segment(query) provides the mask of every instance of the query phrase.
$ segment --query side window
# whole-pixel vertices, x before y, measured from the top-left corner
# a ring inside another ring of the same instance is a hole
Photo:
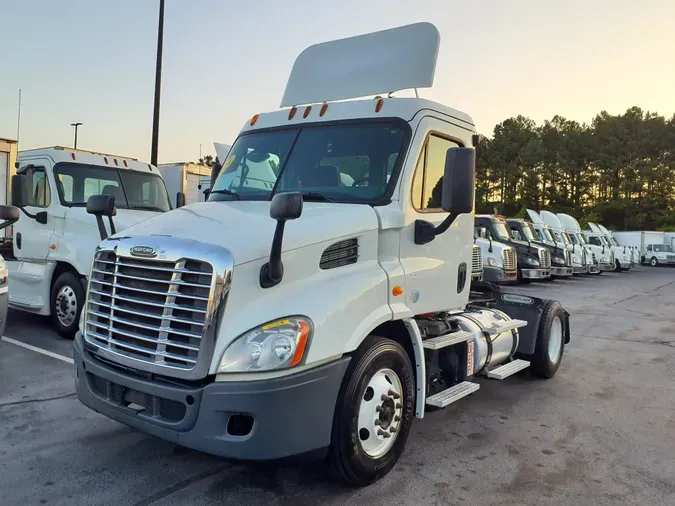
[[[420,155],[415,172],[413,182],[412,197],[414,207],[419,210],[441,210],[441,195],[442,181],[444,172],[446,155],[449,149],[460,147],[458,143],[446,139],[435,135],[430,135]]]
[[[590,244],[598,246],[602,246],[602,245],[599,238],[597,237],[590,237],[589,240]]]
[[[538,241],[543,242],[542,235],[539,229],[534,229],[534,234]]]
[[[515,228],[511,228],[511,233],[514,239],[518,240],[522,240],[521,234],[520,234],[519,230]]]
[[[489,238],[489,232],[486,227],[482,226],[476,226],[475,228],[475,232],[478,237],[486,239]]]
[[[29,205],[32,206],[45,208],[50,205],[51,201],[50,187],[44,168],[32,168],[23,173],[26,175],[29,191]]]
[[[647,247],[647,251],[652,251],[652,245],[648,245]]]

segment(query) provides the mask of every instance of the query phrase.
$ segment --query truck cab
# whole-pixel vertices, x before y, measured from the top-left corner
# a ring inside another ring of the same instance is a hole
[[[646,253],[645,257],[647,262],[653,267],[664,265],[675,265],[675,251],[671,245],[663,244],[648,244],[646,247]]]
[[[57,147],[20,151],[17,161],[17,173],[12,179],[12,203],[21,210],[20,219],[14,224],[12,240],[3,252],[12,281],[8,301],[12,308],[42,315],[50,315],[57,331],[64,337],[73,337],[77,331],[80,313],[84,303],[86,282],[91,270],[93,254],[101,238],[96,220],[85,211],[89,196],[102,193],[114,196],[117,212],[115,220],[118,231],[171,210],[167,191],[156,167],[131,158],[66,148]]]
[[[388,474],[403,453],[414,418],[424,418],[426,408],[442,409],[481,389],[476,377],[499,381],[525,370],[540,378],[554,377],[570,338],[569,315],[558,301],[506,293],[494,284],[476,292],[470,283],[473,254],[476,128],[470,115],[428,99],[391,97],[391,92],[432,86],[440,41],[439,32],[430,22],[410,25],[310,46],[295,59],[279,110],[253,114],[243,126],[212,185],[208,199],[152,218],[103,240],[96,250],[80,330],[72,346],[77,397],[88,407],[129,426],[180,445],[228,458],[261,461],[306,454],[322,458],[334,475],[350,485],[366,486]],[[272,188],[247,183],[249,161],[259,162],[278,158]],[[354,182],[345,187],[343,173]]]
[[[587,274],[591,272],[594,267],[593,259],[590,252],[583,248],[576,248],[572,246],[571,239],[564,237],[560,224],[555,222],[553,227],[549,223],[552,221],[549,215],[547,218],[549,222],[545,222],[538,212],[527,208],[527,212],[531,219],[535,233],[546,243],[562,250],[567,250],[571,252],[571,256],[573,275]]]
[[[573,216],[563,213],[558,214],[547,218],[552,221],[556,217],[563,230],[563,238],[570,244],[574,251],[578,249],[584,249],[588,258],[592,259],[589,263],[589,273],[594,274],[599,274],[610,269],[613,261],[611,251],[604,249],[599,249],[587,243],[583,234],[579,223]]]
[[[599,260],[599,264],[600,270],[604,272],[609,271],[614,271],[616,267],[615,256],[614,252],[608,241],[603,234],[597,233],[590,230],[583,230],[583,236],[589,248],[591,248],[596,256]]]
[[[517,253],[517,268],[519,281],[524,282],[540,279],[542,280],[549,279],[551,275],[551,260],[549,250],[533,243],[514,239],[510,234],[510,230],[504,218],[499,216],[485,215],[476,215],[475,220],[475,228],[479,236],[488,238],[489,240],[502,243],[515,249]]]
[[[530,222],[523,219],[513,218],[508,218],[506,221],[510,229],[511,236],[516,240],[532,243],[545,248],[549,250],[551,257],[551,273],[553,277],[563,278],[573,276],[572,259],[571,252],[566,248],[561,248],[554,244],[549,244],[544,242],[541,235],[537,236],[534,228]]]
[[[614,271],[619,272],[623,270],[630,270],[633,265],[632,254],[628,248],[621,246],[603,225],[588,222],[588,225],[591,230],[605,239],[605,243],[610,247],[614,255]]]

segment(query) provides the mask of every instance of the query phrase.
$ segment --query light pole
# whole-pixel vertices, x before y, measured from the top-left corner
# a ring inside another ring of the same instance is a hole
[[[153,126],[151,152],[151,164],[157,166],[158,147],[160,100],[161,82],[162,56],[163,38],[164,12],[164,0],[160,0],[159,11],[158,34],[155,84],[154,103]]]
[[[84,123],[78,122],[70,124],[75,128],[74,137],[74,149],[77,149],[77,143],[78,127]]]

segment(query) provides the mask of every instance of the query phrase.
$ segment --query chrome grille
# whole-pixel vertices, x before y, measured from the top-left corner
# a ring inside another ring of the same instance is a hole
[[[96,253],[92,268],[87,301],[85,325],[85,339],[90,343],[120,355],[161,366],[190,370],[197,364],[202,338],[204,334],[213,278],[213,266],[208,262],[189,259],[170,261],[119,256],[112,250],[103,250]]]
[[[546,269],[551,267],[551,259],[549,250],[542,247],[539,251],[539,259],[541,268],[542,268]]]
[[[477,273],[482,272],[483,268],[481,249],[478,245],[473,245],[472,269],[472,273]]]
[[[511,271],[516,269],[516,253],[515,249],[511,248],[506,248],[502,253],[503,264],[506,271]]]

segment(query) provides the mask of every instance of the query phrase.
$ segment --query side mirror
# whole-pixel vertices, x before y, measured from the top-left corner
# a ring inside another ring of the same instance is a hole
[[[275,220],[280,221],[292,220],[300,217],[303,209],[303,200],[301,192],[286,192],[276,194],[273,198],[270,207],[270,217]]]
[[[4,223],[0,224],[0,231],[10,226],[15,223],[19,220],[20,213],[18,208],[13,206],[0,205],[0,220],[4,220]]]
[[[441,190],[441,208],[450,214],[437,226],[423,220],[415,220],[414,238],[415,244],[425,244],[432,241],[436,235],[444,233],[456,219],[458,215],[473,212],[474,206],[475,182],[475,150],[471,148],[452,148],[447,151]]]
[[[475,150],[470,148],[452,148],[447,151],[442,187],[442,198],[441,206],[443,210],[455,215],[463,214],[472,212],[474,207],[475,177]]]
[[[88,199],[86,209],[87,213],[94,215],[96,219],[98,228],[102,240],[106,239],[108,235],[103,222],[103,216],[107,216],[110,224],[111,234],[115,234],[116,232],[112,217],[116,215],[115,198],[113,195],[93,195]]]
[[[214,163],[211,169],[210,184],[210,188],[213,188],[222,168],[222,165],[219,163]]]
[[[23,174],[12,175],[11,186],[11,205],[18,208],[26,207],[30,201],[29,187],[28,186],[26,176]]]
[[[281,253],[285,221],[299,218],[302,214],[303,202],[302,194],[298,192],[277,193],[273,198],[270,207],[270,217],[276,220],[277,222],[268,263],[263,265],[260,272],[260,286],[263,288],[270,288],[280,283],[283,277],[283,265],[281,261]]]
[[[186,198],[185,193],[181,192],[177,192],[176,197],[176,208],[180,208],[184,206],[185,204],[185,200]]]

